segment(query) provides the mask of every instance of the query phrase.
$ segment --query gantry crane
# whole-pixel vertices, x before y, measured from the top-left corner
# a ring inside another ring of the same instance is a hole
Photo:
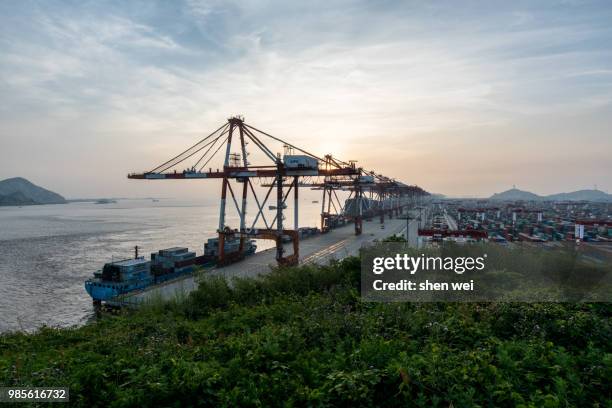
[[[147,172],[129,174],[127,178],[151,180],[204,179],[222,179],[218,232],[219,244],[218,264],[223,265],[243,256],[245,239],[273,239],[276,244],[276,260],[281,265],[295,265],[299,259],[298,209],[299,187],[323,188],[324,196],[322,207],[322,229],[326,230],[326,220],[330,218],[331,205],[339,213],[343,209],[335,189],[347,189],[355,198],[359,198],[359,211],[351,217],[355,222],[355,233],[361,233],[362,201],[364,191],[376,192],[380,197],[400,196],[406,192],[401,183],[376,175],[376,180],[367,172],[356,166],[354,161],[346,162],[338,160],[329,155],[322,158],[248,124],[239,116],[234,116],[210,134],[176,156]],[[289,196],[293,191],[293,230],[284,226],[284,210]],[[233,204],[239,219],[239,228],[232,229],[227,224],[228,197]],[[275,206],[269,206],[277,213],[269,223],[264,210],[274,188],[276,192]],[[240,239],[239,251],[226,255],[225,242],[228,237]],[[281,142],[285,149],[285,154],[275,153],[262,140]],[[259,180],[261,185],[268,188],[262,201],[257,193],[252,180]],[[213,170],[211,162],[223,148],[222,168]],[[293,254],[284,255],[283,240],[287,236],[293,244]],[[251,199],[258,209],[254,217],[247,218],[248,203]],[[300,183],[300,177],[310,179],[324,178],[323,183]],[[261,164],[253,165],[250,160],[251,153],[255,153],[263,160]],[[411,188],[415,187],[419,193],[428,194],[416,186],[405,186]],[[256,148],[254,152],[248,148],[252,143]],[[332,203],[332,195],[339,206]],[[398,206],[393,206],[390,211],[397,210]]]

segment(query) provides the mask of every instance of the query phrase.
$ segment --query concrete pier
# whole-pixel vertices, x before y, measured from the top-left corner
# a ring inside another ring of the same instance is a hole
[[[363,222],[363,234],[355,236],[353,224],[349,224],[326,233],[300,241],[300,264],[326,264],[333,259],[341,259],[348,256],[357,255],[362,245],[386,238],[395,234],[403,234],[406,227],[406,219],[385,219],[384,230],[378,219]],[[198,284],[198,276],[186,276],[140,292],[129,294],[107,303],[121,305],[134,305],[154,299],[169,300],[179,298],[196,289]],[[229,279],[236,277],[254,277],[258,275],[268,273],[275,264],[275,249],[271,248],[257,253],[239,262],[220,268],[213,268],[207,269],[202,276],[223,276]],[[290,245],[287,245],[287,251],[291,251]]]

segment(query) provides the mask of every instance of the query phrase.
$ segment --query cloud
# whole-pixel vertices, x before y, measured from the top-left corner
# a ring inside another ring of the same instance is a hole
[[[591,115],[599,122],[612,103],[612,77],[608,76],[612,55],[608,46],[612,36],[608,25],[610,10],[588,4],[550,7],[532,4],[452,7],[429,3],[379,4],[352,2],[290,5],[282,2],[213,2],[192,0],[184,3],[92,3],[71,7],[60,3],[10,7],[0,19],[0,116],[5,128],[23,128],[34,119],[63,129],[63,136],[29,136],[49,140],[73,142],[72,134],[86,133],[89,145],[106,144],[132,153],[136,160],[121,167],[150,164],[209,130],[230,115],[241,113],[251,122],[324,154],[332,136],[340,153],[367,162],[367,153],[376,148],[386,152],[409,151],[414,146],[446,152],[440,157],[452,161],[456,152],[477,149],[488,133],[515,128],[515,123],[553,117]],[[422,138],[436,133],[436,144],[422,144]],[[388,169],[401,179],[401,168]],[[25,145],[11,142],[14,152]],[[483,136],[470,140],[470,132]],[[426,153],[413,159],[425,161]],[[457,148],[452,152],[446,150],[449,144]],[[0,129],[0,138],[10,137]]]

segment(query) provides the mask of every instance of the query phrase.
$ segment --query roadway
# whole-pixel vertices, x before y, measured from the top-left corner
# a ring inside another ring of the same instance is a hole
[[[385,219],[385,227],[383,230],[377,217],[371,221],[363,221],[363,233],[359,236],[354,236],[354,224],[349,224],[326,233],[300,241],[300,264],[327,264],[333,259],[341,259],[348,256],[357,255],[360,249],[364,244],[383,239],[395,234],[405,233],[406,219]],[[242,261],[220,268],[211,268],[200,274],[187,276],[135,293],[122,297],[120,301],[108,303],[131,304],[137,304],[152,300],[166,300],[179,299],[197,288],[199,279],[209,276],[222,276],[230,280],[236,277],[254,277],[269,272],[276,263],[275,258],[275,248],[258,252]],[[288,251],[292,251],[291,244],[286,246]]]
[[[444,216],[446,221],[447,227],[448,225],[449,230],[454,231],[458,229],[457,224],[453,217],[446,213],[446,210],[444,214]]]

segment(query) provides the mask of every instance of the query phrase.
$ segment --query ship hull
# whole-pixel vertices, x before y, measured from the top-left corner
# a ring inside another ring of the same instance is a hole
[[[128,284],[120,284],[100,282],[90,280],[85,282],[85,288],[87,292],[92,298],[95,301],[107,301],[117,297],[117,296],[134,291],[143,289],[153,285],[152,279]]]

